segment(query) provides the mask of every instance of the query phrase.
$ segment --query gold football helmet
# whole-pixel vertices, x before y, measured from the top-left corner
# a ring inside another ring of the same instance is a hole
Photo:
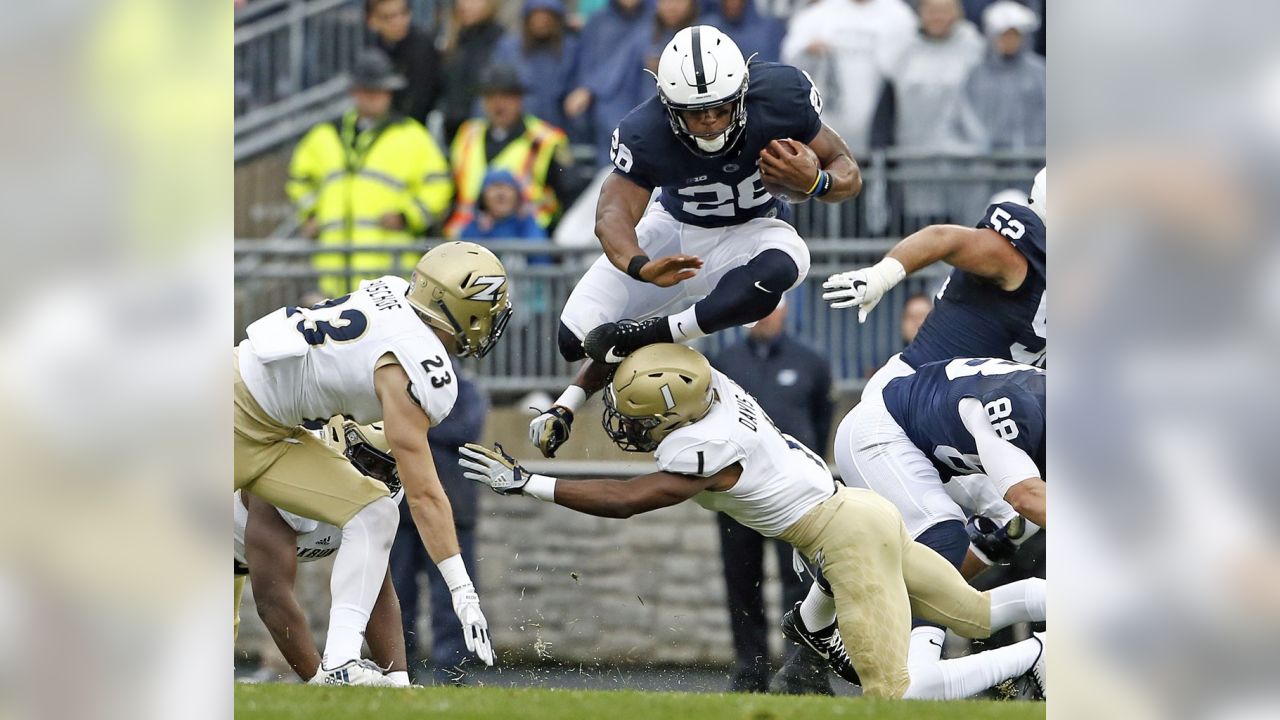
[[[456,241],[444,243],[427,252],[418,262],[411,276],[407,300],[428,325],[452,333],[455,339],[454,353],[459,357],[482,357],[492,349],[503,332],[512,312],[506,271],[500,260],[490,251],[474,243]]]
[[[603,422],[606,433],[622,450],[650,452],[672,431],[702,419],[711,410],[715,397],[712,387],[712,369],[706,358],[691,348],[679,344],[666,343],[646,346],[629,355],[617,368],[612,379],[605,389]]]

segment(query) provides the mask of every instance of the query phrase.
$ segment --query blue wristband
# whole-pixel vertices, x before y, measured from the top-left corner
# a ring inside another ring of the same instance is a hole
[[[831,176],[827,171],[819,169],[819,181],[817,186],[811,196],[820,198],[829,192],[833,184]]]

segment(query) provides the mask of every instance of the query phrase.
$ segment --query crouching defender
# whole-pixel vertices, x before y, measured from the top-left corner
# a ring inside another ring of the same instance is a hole
[[[1044,689],[1043,639],[1033,639],[1034,653],[1022,644],[922,667],[909,667],[908,650],[912,614],[940,623],[967,637],[981,638],[1011,624],[1044,620],[1044,580],[1023,580],[982,593],[970,587],[945,559],[909,537],[897,508],[870,490],[842,487],[834,481],[826,464],[806,447],[778,430],[756,400],[691,348],[662,343],[639,349],[622,362],[605,390],[605,430],[623,450],[654,453],[659,471],[624,481],[598,480],[568,481],[530,473],[503,451],[470,444],[462,448],[464,475],[505,495],[523,494],[596,516],[623,518],[692,499],[700,505],[726,514],[765,536],[786,540],[820,567],[834,590],[836,611],[817,632],[803,631],[802,639],[824,654],[844,679],[861,684],[866,696],[886,698],[961,698],[1026,672]]]

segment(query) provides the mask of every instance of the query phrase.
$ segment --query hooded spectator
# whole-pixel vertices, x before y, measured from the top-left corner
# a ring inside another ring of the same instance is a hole
[[[488,65],[494,50],[505,35],[505,31],[496,19],[496,0],[457,0],[452,16],[445,52],[441,106],[443,112],[446,138],[452,139],[460,125],[474,114],[477,96],[477,79],[480,71]]]
[[[475,216],[461,231],[458,237],[464,240],[520,239],[546,239],[546,232],[533,217],[523,198],[524,191],[518,179],[508,169],[496,168],[486,172]]]
[[[990,149],[1043,149],[1046,142],[1046,75],[1044,59],[1028,50],[1026,39],[1039,28],[1039,19],[1033,11],[1011,0],[1002,0],[989,6],[984,12],[983,25],[990,47],[985,59],[972,71],[967,81],[965,91],[968,103],[984,129]]]
[[[441,59],[430,32],[413,23],[408,0],[365,0],[365,22],[373,37],[373,44],[387,55],[407,82],[405,88],[396,91],[393,97],[393,108],[401,114],[425,124],[427,115],[434,106],[438,96],[441,80]]]
[[[502,40],[493,58],[493,63],[506,63],[518,68],[522,82],[528,91],[525,97],[525,107],[528,112],[562,129],[566,129],[566,120],[563,108],[564,100],[570,89],[571,74],[578,47],[578,37],[568,32],[565,21],[565,8],[562,0],[525,0],[522,13],[522,32],[518,35],[509,35]]]
[[[777,18],[761,15],[752,0],[720,0],[718,13],[708,13],[701,22],[716,27],[729,36],[737,45],[745,57],[756,55],[755,59],[768,62],[777,62],[780,57],[782,40],[786,31],[785,24]],[[708,3],[703,3],[704,9],[708,8]]]
[[[573,90],[565,97],[564,112],[570,123],[586,121],[592,142],[597,149],[597,165],[609,165],[610,137],[620,120],[654,91],[653,82],[643,70],[643,66],[634,64],[632,55],[618,50],[629,45],[637,35],[647,34],[649,17],[644,0],[611,0],[608,7],[593,14],[581,34],[574,72]]]

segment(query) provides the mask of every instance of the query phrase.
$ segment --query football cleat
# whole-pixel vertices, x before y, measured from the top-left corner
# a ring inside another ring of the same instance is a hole
[[[321,685],[352,685],[390,687],[397,687],[395,681],[383,674],[382,670],[376,663],[364,658],[353,660],[331,669],[322,666],[314,677],[310,680],[308,684]]]
[[[1045,632],[1037,632],[1032,635],[1040,644],[1040,652],[1031,669],[1027,672],[1026,676],[1032,683],[1035,698],[1041,700],[1047,700],[1047,681],[1045,657]]]
[[[782,667],[773,677],[768,689],[771,694],[802,695],[820,695],[831,696],[835,694],[829,679],[829,667],[826,661],[806,645],[795,645],[787,657]]]
[[[793,608],[784,614],[782,621],[782,629],[785,636],[795,642],[810,649],[824,659],[835,673],[852,684],[860,685],[860,679],[849,657],[842,639],[837,631],[837,622],[819,631],[808,631],[800,617],[800,601]]]
[[[584,351],[594,361],[609,365],[616,365],[633,352],[644,346],[657,343],[673,342],[666,317],[655,317],[642,320],[624,320],[614,323],[606,323],[598,326],[589,332],[583,342]]]

